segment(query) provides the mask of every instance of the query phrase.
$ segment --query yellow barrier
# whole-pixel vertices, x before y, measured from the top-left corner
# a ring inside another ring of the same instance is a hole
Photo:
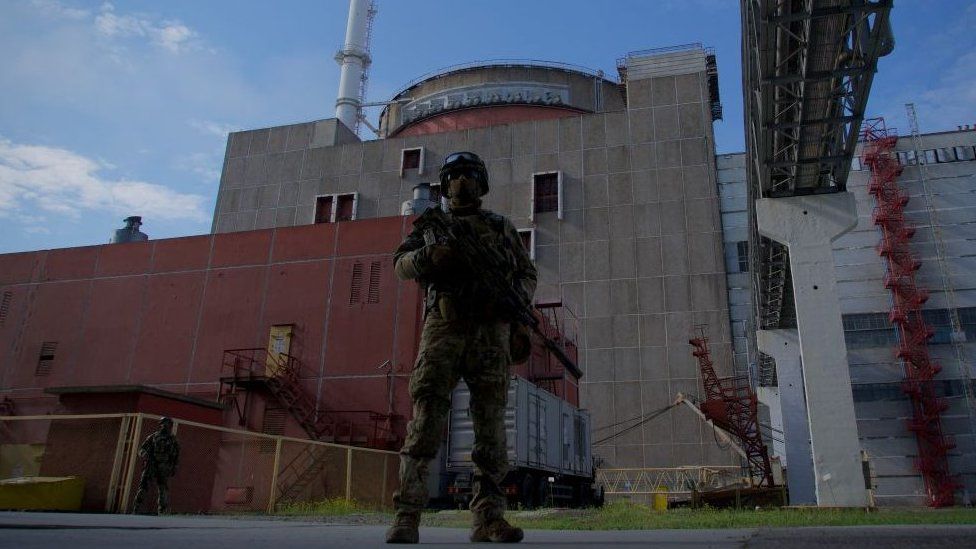
[[[0,480],[0,509],[11,510],[77,511],[81,509],[82,499],[84,491],[85,481],[79,477],[23,477],[11,479]]]

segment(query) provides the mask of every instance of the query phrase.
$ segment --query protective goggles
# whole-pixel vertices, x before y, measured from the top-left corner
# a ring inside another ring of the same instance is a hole
[[[450,154],[446,157],[443,164],[446,166],[452,164],[456,162],[462,162],[481,163],[480,158],[472,153],[466,152],[458,152]]]
[[[457,179],[463,176],[470,180],[480,181],[480,171],[474,168],[468,167],[458,167],[447,170],[441,180],[445,182]]]

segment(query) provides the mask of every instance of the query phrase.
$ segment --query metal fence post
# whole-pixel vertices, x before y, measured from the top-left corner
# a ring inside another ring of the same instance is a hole
[[[127,467],[125,474],[121,504],[119,506],[119,511],[124,514],[129,511],[129,498],[139,449],[143,418],[143,414],[140,413],[136,415],[135,429],[134,427],[129,452],[129,457]]]
[[[269,500],[267,509],[267,513],[270,514],[274,512],[275,502],[275,495],[277,487],[278,475],[282,443],[282,437],[276,437],[276,442],[275,453],[273,463],[273,469],[271,482]]]
[[[352,454],[353,450],[351,447],[347,449],[346,479],[346,487],[345,496],[346,500],[351,500],[352,488]]]
[[[389,455],[385,454],[383,456],[383,471],[381,493],[381,505],[385,503],[386,499],[387,487],[387,478],[389,474],[388,467]]]

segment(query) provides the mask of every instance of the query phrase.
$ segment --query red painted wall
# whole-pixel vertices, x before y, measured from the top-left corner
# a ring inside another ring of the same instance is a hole
[[[562,107],[522,105],[497,105],[450,111],[406,125],[394,134],[396,137],[413,136],[445,132],[538,120],[552,119],[570,116],[579,116],[585,112],[574,109]]]

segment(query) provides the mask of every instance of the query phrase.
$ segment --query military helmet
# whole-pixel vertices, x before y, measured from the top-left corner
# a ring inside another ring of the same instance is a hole
[[[445,159],[443,164],[439,172],[439,178],[442,185],[442,192],[446,193],[449,176],[453,173],[462,172],[478,181],[481,189],[480,196],[483,196],[489,192],[488,172],[484,163],[479,156],[473,153],[464,151],[449,154]]]
[[[170,426],[170,428],[173,424],[173,420],[171,418],[167,417],[162,417],[160,420],[160,426]]]

